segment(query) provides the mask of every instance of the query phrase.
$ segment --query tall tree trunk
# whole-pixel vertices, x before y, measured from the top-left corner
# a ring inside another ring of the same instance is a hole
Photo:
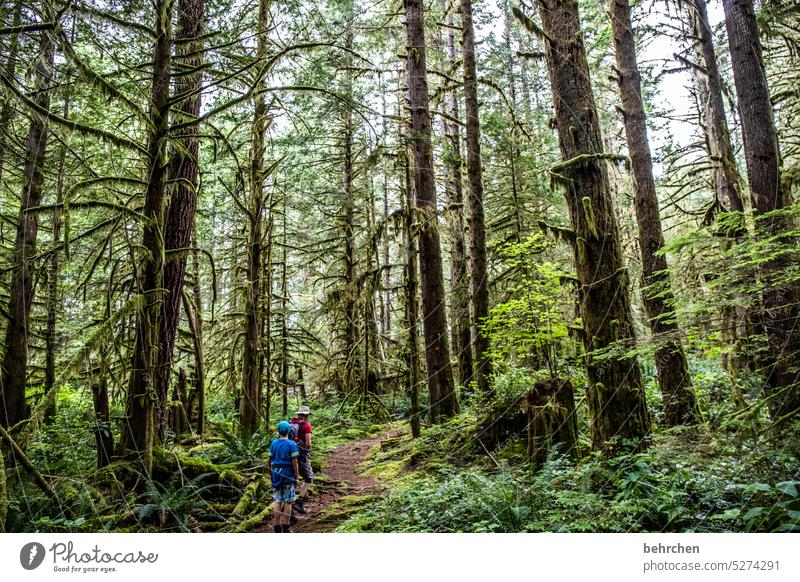
[[[110,422],[110,412],[107,375],[106,370],[101,368],[101,378],[91,386],[95,418],[94,431],[96,446],[96,462],[97,468],[101,468],[110,464],[113,454],[113,435]]]
[[[289,352],[288,315],[288,267],[287,262],[288,258],[287,243],[287,194],[284,193],[282,202],[283,206],[282,211],[282,250],[281,301],[281,377],[284,415],[288,414],[288,386]]]
[[[519,132],[513,112],[509,112],[510,131],[509,166],[511,176],[511,189],[515,230],[514,237],[517,243],[521,243],[523,238],[523,230],[520,195],[523,189],[522,177],[517,167],[521,153],[519,145]],[[511,106],[516,110],[517,104],[516,76],[514,70],[514,62],[511,39],[511,20],[510,1],[506,0],[504,7],[504,41],[506,49],[506,58],[507,78],[510,96]]]
[[[491,373],[491,361],[489,357],[489,337],[481,330],[489,312],[489,283],[488,279],[481,157],[479,105],[477,91],[477,74],[471,0],[461,0],[462,38],[467,161],[467,172],[469,185],[470,275],[472,291],[472,317],[477,333],[473,340],[475,348],[475,377],[478,393],[487,397],[494,396],[494,391],[489,381]]]
[[[273,259],[275,224],[275,210],[274,187],[270,192],[267,199],[267,206],[269,213],[266,226],[265,246],[266,252],[264,268],[264,287],[262,293],[263,306],[262,327],[262,340],[263,352],[260,357],[260,366],[264,372],[261,376],[264,383],[264,392],[259,391],[259,409],[264,419],[268,419],[271,405],[271,399],[274,393],[274,386],[272,372],[273,357],[271,335],[273,313],[272,308],[273,290],[274,286]],[[282,412],[285,417],[288,413],[288,399],[282,396]]]
[[[790,201],[782,189],[780,170],[781,159],[754,8],[752,0],[723,0],[728,38],[742,130],[746,165],[754,214],[758,217],[787,207]],[[800,389],[797,385],[796,359],[800,353],[800,286],[795,283],[771,284],[763,292],[763,326],[767,336],[767,350],[760,362],[765,366],[766,382],[765,391],[770,400],[770,410],[774,418],[779,419],[797,413],[800,408]],[[790,219],[772,215],[757,227],[757,237],[776,237],[784,245],[792,244],[788,238],[780,238],[793,227]],[[761,266],[762,274],[768,279],[785,272],[792,266],[790,258],[783,254],[764,262]]]
[[[3,101],[2,107],[0,110],[0,127],[5,128],[0,134],[0,186],[2,182],[6,158],[8,131],[13,113],[13,100],[7,97]],[[9,80],[13,80],[16,75],[16,66],[18,58],[17,54],[19,45],[19,33],[15,33],[11,35],[8,46],[8,54],[4,69],[5,77]],[[21,0],[17,0],[14,4],[12,22],[12,26],[16,27],[20,25],[21,21],[22,4]]]
[[[440,241],[437,220],[437,206],[431,138],[432,128],[430,118],[423,8],[421,0],[406,0],[407,70],[411,121],[408,139],[413,151],[414,163],[413,173],[416,207],[424,218],[419,231],[419,249],[422,290],[423,318],[431,419],[435,422],[457,412],[458,404],[454,388],[447,337],[446,310]]]
[[[402,204],[404,209],[404,227],[403,231],[406,255],[405,276],[405,324],[408,331],[406,354],[407,378],[411,401],[410,422],[412,434],[412,438],[418,438],[421,434],[421,425],[419,395],[420,375],[419,344],[418,324],[419,320],[418,305],[418,286],[417,263],[416,234],[417,225],[414,219],[412,194],[413,186],[410,158],[407,146],[402,152],[405,177],[404,183]]]
[[[197,199],[199,145],[198,140],[199,126],[193,125],[176,131],[173,136],[181,145],[173,151],[168,170],[171,195],[166,212],[164,231],[165,252],[172,254],[166,258],[164,266],[164,300],[162,307],[160,336],[162,341],[160,349],[156,380],[160,414],[158,437],[163,440],[166,428],[166,404],[169,386],[173,353],[180,318],[186,263],[186,252],[191,242]],[[203,63],[204,0],[180,0],[178,4],[178,28],[174,69],[177,76],[176,87],[176,97],[184,97],[174,116],[174,122],[178,124],[195,120],[201,112],[201,86],[202,74],[199,70]]]
[[[344,301],[345,331],[345,393],[349,393],[355,389],[359,380],[354,372],[360,368],[356,348],[358,340],[357,317],[357,293],[355,243],[355,202],[353,182],[354,176],[354,160],[353,147],[354,131],[352,109],[346,102],[342,107],[342,140],[343,156],[342,179],[343,196],[342,223],[344,241],[343,268],[345,294]],[[348,51],[345,64],[345,84],[343,91],[348,98],[352,98],[353,93],[352,62]],[[351,1],[347,8],[347,16],[348,28],[345,35],[345,47],[349,52],[353,46],[352,18],[353,6]]]
[[[257,431],[259,424],[262,375],[262,300],[261,293],[263,262],[262,256],[264,201],[264,158],[268,108],[263,90],[265,86],[264,73],[260,69],[267,66],[266,59],[269,44],[268,33],[271,21],[269,0],[260,0],[256,24],[257,49],[256,57],[259,61],[259,80],[254,100],[254,112],[251,134],[248,217],[249,228],[247,245],[245,317],[245,336],[242,373],[242,391],[239,404],[240,426],[242,433],[248,437]]]
[[[740,212],[744,210],[741,194],[740,179],[732,147],[725,114],[721,81],[708,17],[706,0],[692,0],[695,9],[692,15],[692,27],[699,40],[700,48],[705,65],[705,75],[708,92],[707,112],[715,156],[711,159],[716,167],[715,175],[716,188],[720,201],[726,203],[731,211]]]
[[[198,243],[195,226],[194,231],[192,255],[193,280],[192,284],[193,298],[193,314],[187,313],[187,318],[193,328],[195,364],[194,375],[194,388],[197,401],[197,435],[203,435],[205,427],[205,369],[203,353],[203,329],[202,304],[200,278]]]
[[[642,439],[650,434],[650,421],[638,362],[635,357],[622,355],[599,357],[601,352],[621,343],[624,348],[631,348],[635,342],[629,299],[629,285],[627,271],[623,263],[622,252],[603,151],[602,140],[579,21],[577,0],[539,0],[539,10],[546,39],[545,44],[562,159],[551,171],[564,187],[572,226],[576,239],[574,255],[578,282],[588,382],[587,397],[591,414],[592,443],[595,449],[613,448],[612,439]]]
[[[674,300],[670,287],[666,258],[659,252],[664,245],[646,124],[644,105],[641,93],[641,81],[636,54],[636,46],[631,20],[629,0],[611,0],[611,17],[625,130],[633,173],[634,202],[638,227],[643,276],[643,298],[654,342],[658,346],[655,357],[659,385],[662,392],[666,424],[672,426],[697,421],[697,402],[693,390],[687,362],[680,340],[680,331],[670,306]]]
[[[382,240],[381,271],[382,291],[382,334],[387,337],[391,330],[391,302],[390,277],[391,271],[390,266],[389,243],[389,237],[384,233]],[[389,214],[389,173],[388,169],[384,169],[383,174],[383,213],[382,217],[385,224],[388,220]],[[388,120],[386,104],[386,89],[382,93],[382,123],[383,127],[382,144],[381,144],[385,151],[388,151]],[[381,349],[383,355],[383,346]],[[384,354],[383,359],[386,359]]]
[[[66,143],[62,143],[59,149],[58,173],[56,187],[56,207],[53,211],[52,225],[53,237],[53,249],[50,255],[48,278],[47,316],[47,325],[45,337],[46,350],[45,363],[45,394],[49,394],[55,385],[56,373],[56,355],[59,347],[56,336],[56,325],[59,312],[61,308],[59,289],[61,232],[62,226],[60,206],[63,202],[64,186],[65,179],[64,175],[67,149]],[[52,422],[56,415],[56,399],[50,399],[44,418],[45,422]],[[69,119],[70,113],[70,95],[69,90],[64,90],[63,119]]]
[[[459,124],[455,120],[460,119],[458,93],[454,88],[448,95],[449,115],[453,120],[444,120],[446,135],[449,144],[449,151],[447,151],[449,187],[450,247],[451,316],[452,338],[452,347],[457,357],[458,365],[459,384],[466,387],[473,378],[473,349],[469,275],[465,236],[464,207],[461,170],[463,163],[461,152],[461,140]],[[454,20],[451,13],[448,17],[448,50],[450,65],[453,69],[457,65],[458,57],[455,46]]]
[[[143,213],[146,218],[143,228],[142,249],[139,259],[138,292],[144,296],[144,304],[137,317],[131,376],[127,395],[126,412],[127,420],[123,427],[123,449],[137,455],[146,474],[151,472],[159,402],[155,386],[157,366],[160,349],[161,311],[163,303],[165,186],[167,172],[166,149],[169,125],[172,28],[172,0],[158,0],[155,4],[155,23],[156,41],[154,47],[148,149],[147,185]]]
[[[721,82],[705,0],[692,0],[689,13],[693,37],[697,39],[694,47],[698,63],[704,63],[703,67],[691,66],[700,102],[701,118],[705,119],[706,148],[712,164],[712,175],[717,202],[723,207],[733,211],[742,212],[744,208],[741,192],[741,179],[732,146],[724,106]],[[738,370],[743,367],[743,355],[748,352],[746,344],[747,330],[745,325],[747,318],[744,308],[723,305],[720,311],[723,341],[729,346],[732,353],[723,353],[722,364],[730,375],[737,404],[743,404],[743,400],[738,396]],[[721,239],[720,245],[723,252],[729,251],[736,241],[747,234],[743,220],[741,226],[727,234],[728,238]]]
[[[44,168],[49,127],[47,121],[38,115],[32,114],[28,135],[23,175],[20,211],[18,217],[13,268],[11,276],[4,355],[0,372],[0,426],[11,427],[28,416],[29,412],[26,403],[27,366],[30,313],[34,295],[34,270],[33,259],[36,255],[38,228],[38,215],[28,211],[41,205],[43,193]],[[49,109],[53,79],[54,47],[49,31],[40,31],[39,36],[39,53],[35,65],[36,104],[43,109]]]

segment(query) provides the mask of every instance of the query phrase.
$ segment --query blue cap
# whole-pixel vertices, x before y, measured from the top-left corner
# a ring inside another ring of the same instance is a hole
[[[279,434],[284,436],[289,434],[290,429],[290,425],[289,422],[285,421],[280,421],[277,426]]]

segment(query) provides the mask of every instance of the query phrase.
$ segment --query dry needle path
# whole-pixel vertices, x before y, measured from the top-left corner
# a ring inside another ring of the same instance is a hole
[[[322,471],[329,480],[322,486],[312,485],[311,493],[305,504],[306,515],[297,515],[298,523],[291,529],[294,533],[316,533],[332,531],[338,523],[337,519],[325,518],[324,513],[327,508],[345,496],[357,496],[377,493],[380,489],[372,478],[357,473],[357,467],[363,461],[370,449],[388,434],[367,439],[347,442],[334,448],[330,455],[325,459]],[[254,530],[254,532],[272,532],[272,525],[266,525]]]

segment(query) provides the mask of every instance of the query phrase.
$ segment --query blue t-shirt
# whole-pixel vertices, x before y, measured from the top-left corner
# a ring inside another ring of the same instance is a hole
[[[271,444],[269,454],[270,461],[273,466],[291,466],[293,458],[299,457],[299,450],[297,445],[292,439],[286,438],[285,439],[277,438]]]

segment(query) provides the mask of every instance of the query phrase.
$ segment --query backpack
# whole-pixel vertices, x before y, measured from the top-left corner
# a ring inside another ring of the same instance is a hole
[[[300,436],[302,427],[306,422],[302,420],[294,419],[290,421],[290,426],[289,437],[297,444],[302,453],[308,450],[306,446],[305,442],[301,441]]]

